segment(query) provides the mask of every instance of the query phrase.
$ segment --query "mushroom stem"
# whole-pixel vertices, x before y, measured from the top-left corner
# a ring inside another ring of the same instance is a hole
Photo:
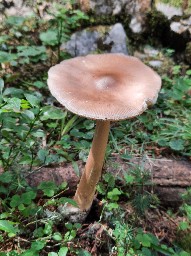
[[[108,138],[110,127],[110,121],[102,121],[98,120],[97,119],[96,124],[95,132],[92,144],[87,161],[85,167],[84,171],[81,178],[77,189],[75,194],[74,199],[77,203],[81,211],[88,211],[90,208],[92,204],[94,198],[96,187],[102,172],[103,163],[108,140]]]

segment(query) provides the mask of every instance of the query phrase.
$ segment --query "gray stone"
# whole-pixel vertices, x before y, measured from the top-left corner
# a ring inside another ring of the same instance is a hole
[[[153,61],[149,61],[149,65],[156,68],[160,68],[162,66],[163,62],[159,60],[151,60]]]
[[[140,21],[138,20],[136,16],[131,19],[129,27],[131,28],[132,32],[137,33],[141,33],[143,29],[142,30],[142,25]]]
[[[180,21],[176,22],[172,22],[170,25],[171,30],[176,33],[181,34],[185,32],[185,31],[189,31],[189,32],[191,36],[191,16],[187,19],[181,19]]]
[[[147,56],[152,57],[156,57],[159,53],[159,51],[150,46],[146,46],[144,49],[144,52]]]
[[[182,8],[175,7],[169,4],[165,4],[165,3],[158,2],[157,4],[156,2],[156,9],[162,13],[164,13],[162,14],[170,20],[173,16],[177,15],[175,16],[182,16],[183,14]]]
[[[113,15],[119,15],[122,13],[131,18],[130,26],[131,30],[135,33],[140,33],[144,31],[145,25],[145,21],[146,13],[150,10],[151,6],[151,1],[149,0],[90,0],[88,1],[89,5],[89,10],[90,10],[95,14],[99,16],[100,15],[104,15],[108,16]]]
[[[70,53],[72,57],[79,56],[83,56],[88,54],[97,50],[97,41],[99,37],[99,33],[96,31],[90,31],[87,29],[74,33],[71,37],[71,38],[66,44],[62,44],[61,49],[61,50],[65,50],[69,53]]]
[[[113,0],[90,0],[90,8],[98,15],[102,14],[107,15],[111,15],[111,14],[115,15],[119,14],[124,7],[128,2],[132,2],[132,0],[117,0],[119,1]]]
[[[28,16],[33,14],[33,12],[32,8],[26,6],[23,0],[19,0],[15,1],[17,0],[10,1],[8,0],[6,1],[9,8],[5,8],[3,5],[2,8],[1,12],[5,14],[7,16]],[[0,15],[0,20],[4,19],[2,18],[4,17]]]
[[[123,24],[118,23],[111,27],[104,27],[105,33],[99,31],[99,27],[97,28],[91,29],[87,29],[77,32],[72,35],[70,40],[66,43],[61,44],[61,50],[67,51],[67,52],[71,54],[72,57],[78,56],[82,56],[95,52],[99,50],[99,43],[98,43],[100,40],[105,47],[104,51],[102,48],[101,50],[105,52],[117,53],[121,53],[128,54],[127,46],[126,45],[127,41],[127,37],[124,29],[122,25]]]
[[[128,54],[127,47],[127,37],[124,29],[121,23],[118,23],[114,25],[109,32],[107,37],[104,43],[108,44],[110,43],[112,44],[111,53],[121,53]]]

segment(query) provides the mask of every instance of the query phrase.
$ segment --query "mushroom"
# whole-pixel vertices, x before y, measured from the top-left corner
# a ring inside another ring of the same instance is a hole
[[[101,175],[108,138],[111,121],[117,121],[132,118],[140,114],[146,110],[148,106],[152,105],[156,102],[161,85],[161,80],[158,74],[139,60],[139,59],[121,54],[101,54],[99,55],[89,55],[82,57],[76,57],[72,59],[63,61],[55,66],[51,67],[48,73],[48,84],[50,91],[55,98],[70,111],[80,116],[96,120],[96,125],[95,132],[92,144],[86,164],[74,197],[81,211],[88,211],[91,207],[95,195],[96,187]]]

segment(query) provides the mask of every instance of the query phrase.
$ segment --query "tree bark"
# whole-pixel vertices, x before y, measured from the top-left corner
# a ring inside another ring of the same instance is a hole
[[[111,172],[114,176],[119,177],[123,177],[124,173],[127,172],[134,167],[131,166],[140,166],[151,173],[151,180],[154,185],[154,192],[156,192],[163,205],[172,206],[176,207],[182,202],[180,194],[184,193],[188,187],[191,187],[191,161],[162,158],[158,159],[145,158],[147,159],[138,158],[134,158],[129,162],[125,162],[116,158],[111,161],[109,161],[104,171],[107,172]],[[65,164],[67,165],[56,167],[51,167],[43,168],[36,172],[31,173],[26,179],[30,186],[36,187],[40,182],[45,181],[52,180],[58,185],[65,181],[68,183],[68,189],[66,192],[66,196],[73,196],[80,178],[76,174],[71,164]],[[84,170],[84,165],[79,160],[78,165],[80,170]]]

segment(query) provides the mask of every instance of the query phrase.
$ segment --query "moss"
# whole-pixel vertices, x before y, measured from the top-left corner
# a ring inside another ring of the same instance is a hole
[[[184,1],[185,0],[158,0],[155,2],[160,2],[171,5],[177,7],[182,7],[182,5]]]
[[[190,64],[191,64],[191,42],[189,42],[186,47],[185,54],[186,61]]]
[[[191,10],[191,1],[189,0],[156,0],[156,3],[161,3],[159,2],[171,5],[175,7],[182,8],[184,9],[184,12],[189,14]]]
[[[191,253],[191,234],[188,230],[188,232],[184,231],[180,231],[177,233],[176,242],[180,247],[186,251],[186,252]]]

